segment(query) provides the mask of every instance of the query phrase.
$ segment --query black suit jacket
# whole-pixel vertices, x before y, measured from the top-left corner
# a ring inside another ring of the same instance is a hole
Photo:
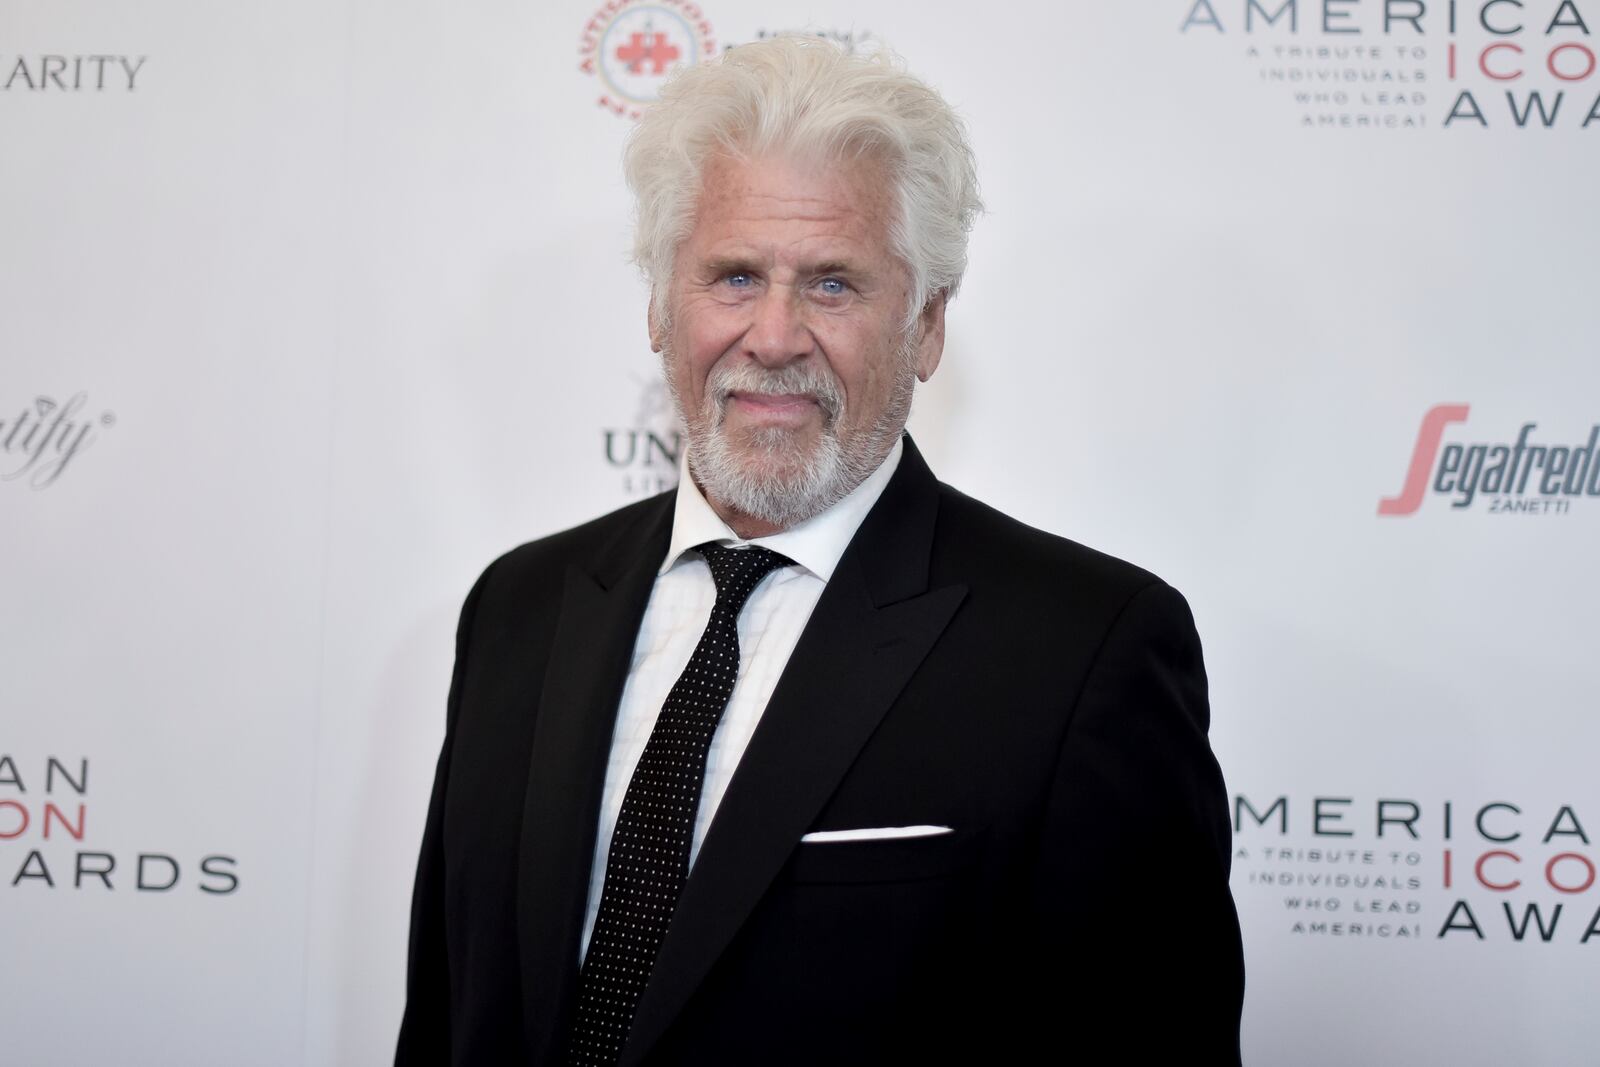
[[[908,439],[900,466],[839,562],[743,755],[692,869],[623,1054],[623,1064],[807,1064],[1037,1061],[1080,1062],[1169,1054],[1180,1062],[1236,1062],[1243,979],[1240,937],[1228,885],[1230,833],[1223,783],[1206,738],[1208,706],[1200,646],[1184,598],[1146,571],[1019,523],[937,482]],[[636,632],[670,534],[671,493],[513,550],[486,569],[462,609],[447,725],[415,883],[406,1007],[397,1064],[539,1064],[559,1062],[576,989],[580,939],[611,732]],[[920,824],[952,826],[954,834],[901,840],[801,844],[807,831]]]

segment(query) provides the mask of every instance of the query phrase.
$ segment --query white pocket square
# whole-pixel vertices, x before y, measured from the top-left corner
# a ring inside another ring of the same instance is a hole
[[[801,839],[801,843],[815,843],[923,837],[954,833],[952,827],[939,825],[916,825],[908,826],[816,831],[805,834]]]

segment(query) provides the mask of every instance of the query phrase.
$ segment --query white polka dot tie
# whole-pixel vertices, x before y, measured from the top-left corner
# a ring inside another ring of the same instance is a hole
[[[616,1063],[631,1028],[634,1014],[687,877],[692,838],[710,743],[737,679],[740,656],[737,621],[747,598],[766,575],[792,561],[760,546],[736,549],[707,544],[698,547],[711,570],[717,593],[711,617],[685,669],[669,692],[625,793],[608,854],[599,909],[581,973],[579,999],[568,1048],[570,1065],[607,1065]]]

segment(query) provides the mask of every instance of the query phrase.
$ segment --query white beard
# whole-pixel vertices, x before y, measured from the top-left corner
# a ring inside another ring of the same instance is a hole
[[[668,385],[686,429],[688,469],[709,500],[785,530],[824,511],[854,490],[881,464],[901,434],[910,411],[915,382],[915,348],[908,336],[895,354],[895,385],[885,408],[871,426],[848,439],[841,439],[838,430],[847,403],[841,384],[825,365],[806,359],[770,371],[746,360],[714,367],[707,379],[702,409],[691,414],[684,409],[681,392],[671,373],[670,350],[662,350]],[[739,444],[724,429],[726,405],[730,392],[813,396],[824,413],[822,431],[813,443],[783,426],[750,430]]]

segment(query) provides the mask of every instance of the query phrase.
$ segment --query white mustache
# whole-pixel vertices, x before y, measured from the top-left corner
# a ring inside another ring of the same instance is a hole
[[[818,403],[830,424],[841,414],[844,406],[843,392],[836,378],[825,368],[803,361],[775,369],[768,369],[747,361],[740,361],[727,366],[714,367],[707,382],[707,395],[714,403],[719,414],[724,411],[729,395],[736,392],[760,395],[804,395]]]

